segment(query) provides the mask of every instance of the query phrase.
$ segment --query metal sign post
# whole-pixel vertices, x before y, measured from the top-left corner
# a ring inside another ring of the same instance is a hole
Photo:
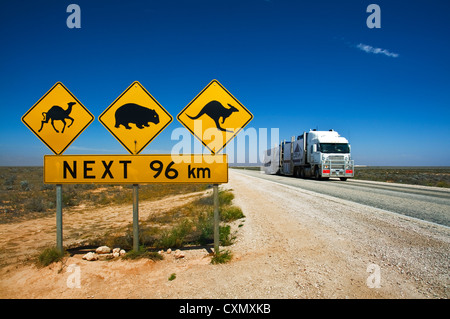
[[[219,154],[232,139],[253,119],[253,115],[221,84],[216,80],[212,80],[177,116],[178,121],[196,137],[214,155]],[[219,225],[220,221],[219,210],[218,183],[216,181],[213,185],[214,209],[214,248],[216,256],[219,252]],[[215,136],[212,140],[210,136]],[[200,127],[199,131],[196,127]]]
[[[139,185],[137,184],[133,184],[133,250],[136,252],[140,251],[139,250],[139,214],[138,203]]]
[[[218,188],[218,184],[214,184],[213,187],[213,191],[214,211],[214,249],[216,256],[219,252],[219,225],[220,221],[219,210],[219,203]]]
[[[56,188],[56,222],[57,234],[56,238],[57,246],[57,250],[61,253],[63,253],[63,239],[62,218],[62,185],[57,183]]]

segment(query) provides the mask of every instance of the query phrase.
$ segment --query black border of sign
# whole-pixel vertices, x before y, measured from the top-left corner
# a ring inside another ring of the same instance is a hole
[[[61,155],[84,130],[95,120],[95,116],[72,94],[63,84],[63,83],[58,81],[53,85],[51,89],[50,89],[23,115],[21,119],[24,124],[47,146],[55,155]],[[38,135],[24,119],[34,108],[37,105],[58,85],[59,84],[76,100],[79,105],[83,107],[92,118],[91,119],[80,131],[63,149],[60,153],[58,153],[43,139]]]
[[[164,108],[138,81],[134,81],[126,90],[109,105],[107,109],[104,110],[98,118],[99,122],[120,142],[131,155],[137,155],[151,142],[173,121],[173,118],[170,113],[166,110]],[[101,119],[101,118],[119,99],[136,84],[139,85],[143,90],[170,118],[170,121],[159,130],[142,148],[135,153],[132,152],[112,131]]]
[[[253,114],[233,96],[218,80],[214,79],[200,92],[197,95],[177,116],[177,120],[194,136],[214,155],[220,153],[231,140],[253,119]],[[179,116],[184,113],[187,108],[210,86],[214,83],[216,83],[228,94],[250,115],[250,119],[239,128],[223,145],[218,151],[214,152],[210,149],[204,141],[199,137],[184,123],[180,120]]]

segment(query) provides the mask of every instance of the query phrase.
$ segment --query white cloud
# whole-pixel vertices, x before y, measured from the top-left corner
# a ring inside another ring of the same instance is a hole
[[[379,54],[383,54],[389,57],[391,57],[395,58],[399,57],[399,54],[391,52],[388,51],[388,50],[380,48],[375,48],[369,45],[368,45],[360,43],[356,46],[359,49],[368,53]]]

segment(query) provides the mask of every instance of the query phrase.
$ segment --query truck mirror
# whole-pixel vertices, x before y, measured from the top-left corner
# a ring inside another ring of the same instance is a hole
[[[317,152],[317,144],[313,144],[313,146],[311,147],[313,147],[312,151],[315,152]]]

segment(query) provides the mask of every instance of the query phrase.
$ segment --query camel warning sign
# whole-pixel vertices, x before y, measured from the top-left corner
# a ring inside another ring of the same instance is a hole
[[[176,119],[184,126],[207,148],[214,154],[218,154],[252,119],[253,115],[229,92],[216,80],[212,80],[178,115]]]
[[[143,86],[139,82],[135,81],[99,116],[99,120],[109,131],[126,149],[131,155],[137,155],[161,132],[172,122],[173,118]]]
[[[46,145],[57,155],[62,154],[67,148],[86,128],[95,118],[81,103],[61,82],[57,82],[46,94],[23,115],[22,122]]]

